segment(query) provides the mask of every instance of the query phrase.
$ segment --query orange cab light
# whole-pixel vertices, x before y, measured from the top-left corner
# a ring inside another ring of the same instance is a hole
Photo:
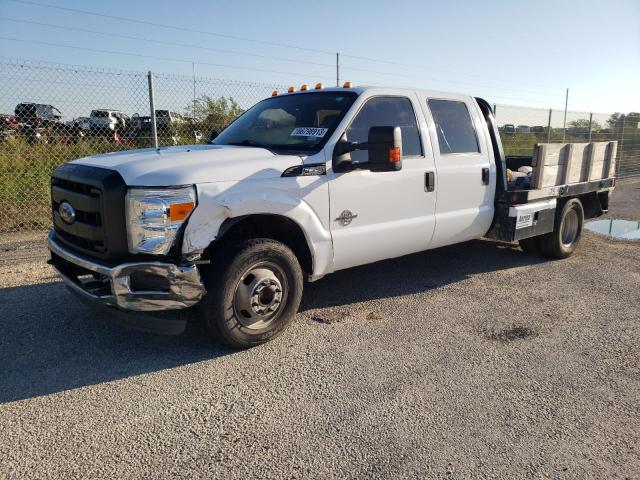
[[[401,159],[401,155],[400,148],[398,147],[393,147],[389,149],[389,162],[392,163],[399,163]]]
[[[308,90],[308,86],[307,84],[303,84],[302,86],[301,84],[300,91],[306,91]]]
[[[195,206],[194,202],[185,202],[183,203],[172,204],[169,209],[169,217],[172,222],[184,220],[193,209]]]
[[[315,89],[322,89],[324,88],[323,83],[320,82],[315,85]]]
[[[278,92],[279,91],[275,90],[273,91],[271,96],[273,97],[278,96]]]
[[[345,81],[343,85],[343,88],[352,88],[352,82],[350,81]]]
[[[296,91],[296,90],[294,86],[290,86],[288,89],[288,93],[292,93]]]

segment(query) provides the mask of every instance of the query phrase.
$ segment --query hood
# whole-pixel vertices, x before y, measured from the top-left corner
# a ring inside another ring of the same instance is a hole
[[[129,186],[160,186],[181,185],[227,181],[234,181],[248,178],[259,179],[279,177],[286,168],[301,164],[302,157],[295,155],[276,155],[265,149],[239,146],[199,145],[188,145],[162,148],[158,152],[154,148],[117,152],[97,155],[76,160],[72,163],[117,170]]]

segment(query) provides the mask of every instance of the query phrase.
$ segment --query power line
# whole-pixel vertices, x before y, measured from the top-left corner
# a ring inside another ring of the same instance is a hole
[[[41,26],[100,35],[111,37],[117,37],[132,40],[189,48],[194,48],[209,51],[234,54],[266,59],[271,60],[275,60],[334,68],[334,64],[321,63],[303,60],[299,60],[290,58],[258,54],[233,50],[223,49],[192,44],[167,41],[129,35],[80,28],[21,19],[8,18],[0,18],[1,21],[7,21]]]
[[[215,32],[171,25],[119,16],[99,13],[90,11],[67,7],[26,0],[8,0],[19,3],[55,9],[116,20],[147,25],[161,28],[165,28],[180,31],[196,33],[224,38],[244,41],[280,47],[333,55],[336,53],[334,52],[282,43],[266,41],[228,34],[223,34]]]
[[[42,26],[47,27],[68,30],[111,37],[117,37],[131,40],[183,47],[188,48],[194,48],[209,51],[228,53],[272,60],[276,60],[334,68],[332,64],[321,63],[266,55],[256,54],[234,50],[229,50],[184,43],[152,39],[144,37],[107,32],[76,27],[72,27],[28,20],[11,18],[5,17],[0,20],[18,23]],[[395,72],[386,72],[355,67],[342,67],[356,71],[384,75],[390,75],[396,77],[414,78],[418,79],[438,82],[458,84],[498,90],[505,90],[544,96],[560,96],[560,95],[541,92],[535,92],[518,89],[477,84],[469,82],[434,78],[408,74],[402,74]]]
[[[469,73],[435,68],[417,64],[405,63],[390,60],[378,59],[371,57],[353,55],[340,53],[343,56],[349,58],[392,65],[413,68],[418,68],[440,72],[455,75],[462,75],[472,77],[481,78],[489,80],[493,80],[505,83],[510,83],[519,84],[541,88],[550,89],[556,89],[548,85],[537,85],[526,82],[522,82],[515,80],[508,80],[501,78]]]
[[[450,83],[474,86],[475,87],[487,88],[512,91],[513,92],[518,92],[544,96],[559,97],[564,96],[560,94],[554,94],[541,92],[537,92],[496,86],[484,85],[468,82],[434,78],[408,74],[402,74],[395,72],[388,72],[352,67],[341,65],[342,68],[368,73],[383,75],[388,75],[396,77],[414,78],[419,79],[433,81]]]
[[[274,46],[331,55],[335,55],[335,52],[283,43],[266,41],[240,36],[178,26],[113,15],[100,13],[74,8],[66,7],[44,3],[31,0],[8,0],[18,3],[54,9],[87,15],[117,20],[186,32],[196,33],[201,34]],[[384,59],[340,53],[342,57],[406,67],[437,71],[444,73],[455,75],[460,75],[479,78],[507,83],[519,84],[533,86],[540,88],[551,89],[555,88],[547,85],[536,85],[515,80],[510,80],[502,78],[488,77],[483,75],[439,69],[427,66],[407,63],[403,63]]]
[[[88,47],[84,47],[32,40],[20,39],[8,37],[0,36],[0,40],[4,40],[18,42],[73,49],[98,53],[104,53],[109,54],[130,56],[142,58],[147,58],[166,61],[170,61],[189,64],[194,63],[200,65],[212,66],[219,67],[262,72],[269,73],[296,75],[308,77],[312,78],[315,77],[332,80],[334,78],[315,74],[305,74],[298,72],[290,72],[279,70],[273,70],[258,68],[233,65],[215,63],[176,58],[142,54],[110,50],[98,49]]]

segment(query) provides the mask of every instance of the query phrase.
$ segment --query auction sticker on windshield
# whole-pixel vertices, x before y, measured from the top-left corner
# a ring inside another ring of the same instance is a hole
[[[327,132],[329,128],[309,127],[298,127],[294,128],[290,135],[291,136],[317,137],[322,138]]]

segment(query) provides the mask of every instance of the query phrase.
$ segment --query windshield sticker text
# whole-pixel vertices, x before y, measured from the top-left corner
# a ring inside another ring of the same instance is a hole
[[[322,138],[328,132],[328,128],[304,127],[298,127],[294,128],[290,135],[291,136],[315,137]]]

